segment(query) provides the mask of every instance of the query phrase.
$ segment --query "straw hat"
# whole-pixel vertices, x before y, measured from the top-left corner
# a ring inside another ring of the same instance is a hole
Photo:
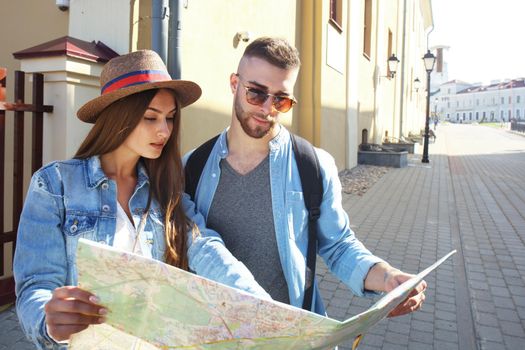
[[[174,90],[181,108],[189,105],[195,102],[201,95],[201,89],[195,82],[180,80],[172,80],[162,60],[155,51],[147,50],[140,50],[111,59],[103,68],[100,79],[101,92],[101,96],[89,101],[85,104],[77,111],[77,115],[80,120],[90,123],[95,123],[100,112],[114,102],[129,95],[152,89],[165,88]]]

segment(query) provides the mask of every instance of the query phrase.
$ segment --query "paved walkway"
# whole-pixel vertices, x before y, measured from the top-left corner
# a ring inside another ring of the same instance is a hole
[[[408,168],[390,170],[363,197],[347,196],[343,198],[353,227],[368,248],[394,265],[409,272],[418,272],[454,248],[458,250],[452,261],[447,262],[427,278],[429,285],[426,301],[422,310],[412,315],[381,321],[363,340],[359,350],[396,349],[524,349],[525,340],[525,137],[497,129],[472,125],[439,125],[437,132],[437,142],[430,144],[430,165],[420,163],[420,155],[412,156]],[[330,316],[342,320],[363,311],[373,303],[369,300],[350,296],[349,291],[321,266],[322,292]],[[350,344],[345,344],[340,349],[351,349]]]
[[[381,321],[361,342],[359,350],[398,349],[507,349],[524,349],[525,336],[525,137],[500,130],[479,126],[457,125],[439,125],[437,132],[437,142],[430,144],[430,164],[424,166],[420,161],[420,155],[410,156],[410,166],[403,169],[391,169],[363,196],[344,196],[344,203],[359,238],[375,253],[407,272],[417,272],[455,248],[459,252],[426,279],[429,284],[426,301],[422,310],[411,315]],[[326,267],[320,262],[318,270],[324,299],[331,317],[342,320],[363,311],[373,303],[371,299],[353,297],[346,287],[326,271]],[[18,328],[13,308],[0,313],[0,349],[31,349]],[[339,349],[351,349],[347,343]]]

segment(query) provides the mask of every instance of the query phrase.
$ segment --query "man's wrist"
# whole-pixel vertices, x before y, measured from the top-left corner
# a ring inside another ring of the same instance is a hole
[[[365,290],[367,291],[386,292],[386,282],[393,272],[398,270],[394,268],[389,264],[385,262],[378,262],[371,267],[365,278],[364,285]]]

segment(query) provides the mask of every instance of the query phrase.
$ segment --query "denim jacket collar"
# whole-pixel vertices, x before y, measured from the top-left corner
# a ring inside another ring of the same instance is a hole
[[[104,182],[108,180],[108,178],[101,167],[100,156],[96,155],[86,159],[84,163],[85,168],[86,181],[88,188],[93,188],[97,187]],[[149,183],[147,172],[142,160],[139,160],[137,167],[137,187],[139,188],[143,186],[144,184]]]

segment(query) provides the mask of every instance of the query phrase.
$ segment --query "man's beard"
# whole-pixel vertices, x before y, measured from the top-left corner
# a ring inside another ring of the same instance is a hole
[[[255,113],[251,113],[245,112],[242,108],[238,98],[236,98],[234,106],[235,110],[236,117],[245,133],[250,137],[259,139],[264,137],[275,127],[276,121],[271,119],[267,127],[258,126],[252,127],[249,125],[249,121],[252,115],[262,120],[268,120],[263,114]]]

